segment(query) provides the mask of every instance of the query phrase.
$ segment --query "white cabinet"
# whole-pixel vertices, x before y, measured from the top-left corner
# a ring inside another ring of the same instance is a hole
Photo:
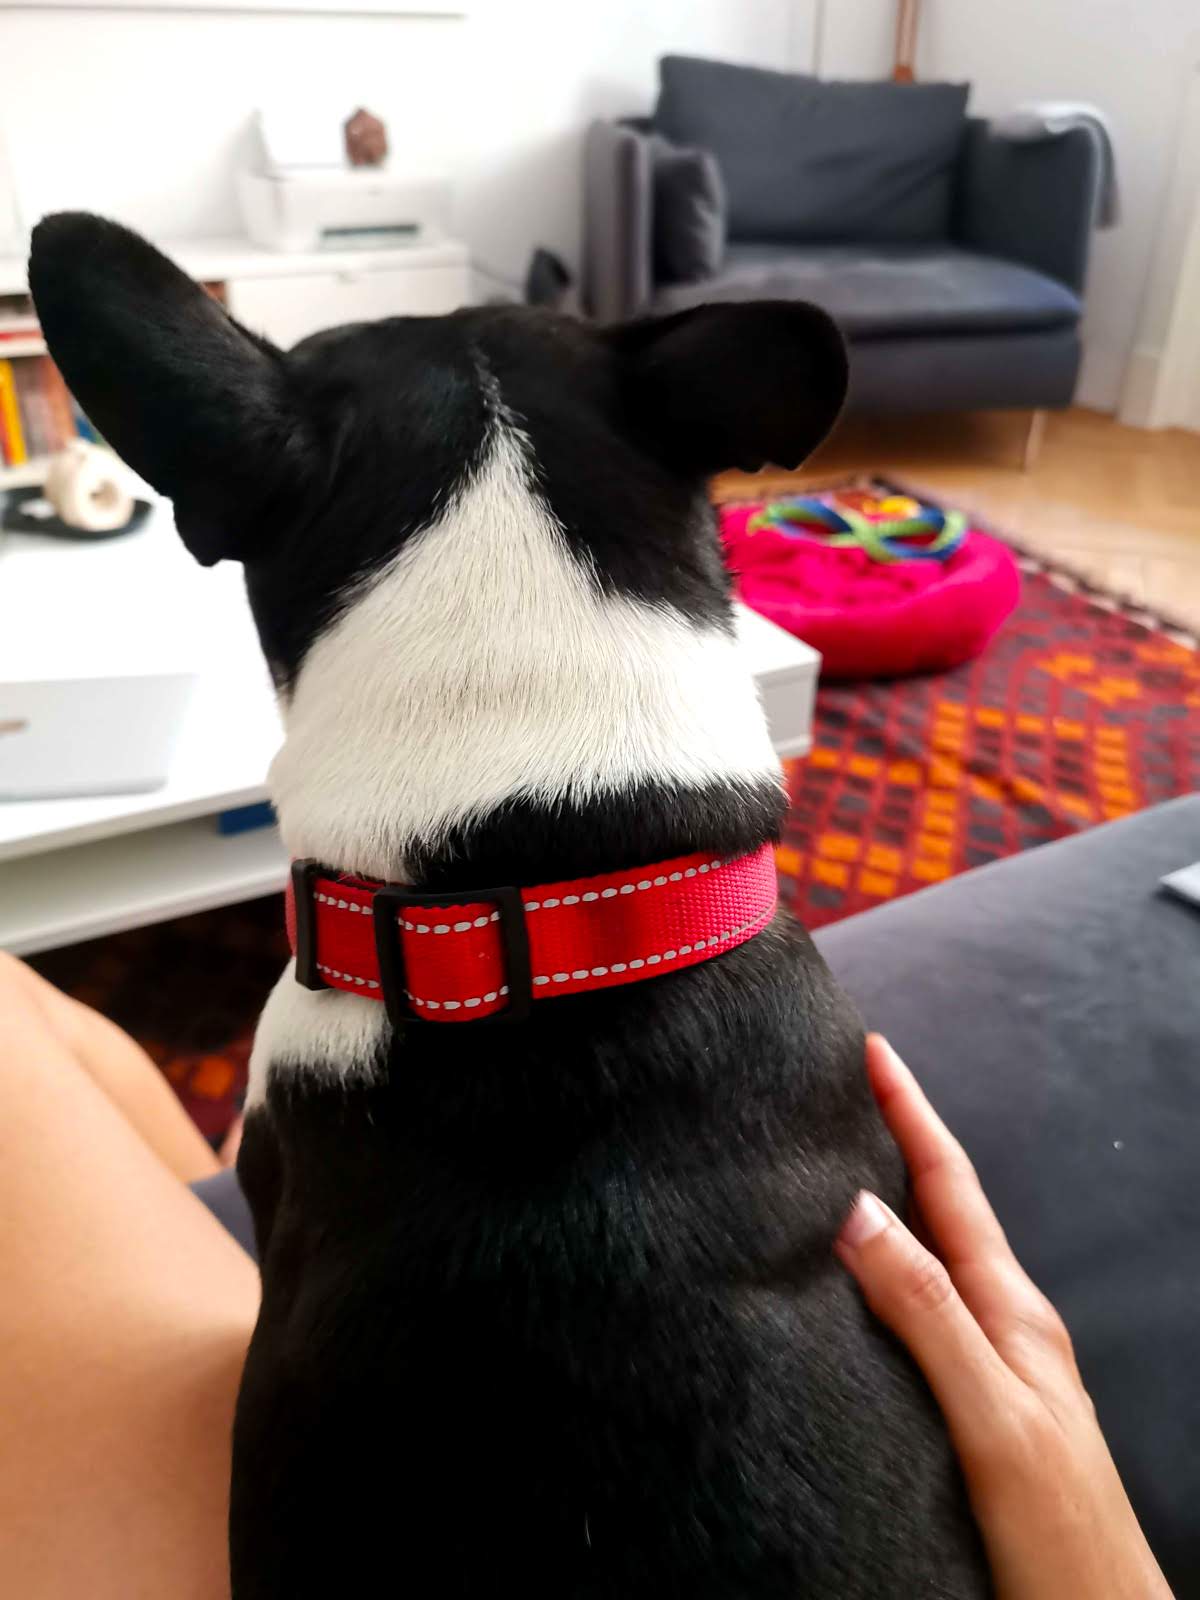
[[[277,277],[228,278],[227,283],[228,309],[241,323],[285,348],[321,329],[391,316],[443,314],[467,303],[469,290],[466,261],[456,264],[377,269],[368,267]]]

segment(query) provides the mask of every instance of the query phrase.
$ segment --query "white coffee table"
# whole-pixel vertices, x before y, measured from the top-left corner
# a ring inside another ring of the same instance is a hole
[[[285,882],[286,861],[277,831],[272,826],[226,836],[217,831],[216,814],[267,799],[266,772],[282,734],[268,675],[260,656],[237,565],[200,569],[182,548],[164,504],[138,533],[94,546],[10,534],[0,549],[0,716],[6,669],[49,647],[62,674],[108,676],[116,662],[150,671],[192,665],[199,675],[166,786],[147,794],[0,803],[0,947],[23,955],[279,890]],[[757,615],[742,611],[738,628],[760,687],[776,747],[784,756],[807,753],[819,656]]]

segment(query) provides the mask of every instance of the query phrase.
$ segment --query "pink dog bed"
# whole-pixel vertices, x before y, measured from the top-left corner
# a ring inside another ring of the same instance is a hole
[[[1021,579],[1009,548],[975,529],[969,530],[959,548],[946,561],[912,560],[879,562],[859,548],[833,548],[814,538],[798,537],[771,526],[746,529],[758,505],[732,505],[721,509],[721,525],[729,564],[737,576],[738,593],[748,606],[807,642],[822,654],[824,676],[846,679],[882,678],[949,670],[978,655],[1017,604]]]

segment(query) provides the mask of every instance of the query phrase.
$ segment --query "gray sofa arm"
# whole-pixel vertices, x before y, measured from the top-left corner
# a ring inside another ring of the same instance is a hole
[[[1009,139],[981,119],[970,119],[957,174],[954,233],[959,243],[982,252],[1020,262],[1082,293],[1096,212],[1101,164],[1095,141],[1085,130],[1076,128],[1032,142]]]
[[[582,286],[584,308],[598,321],[609,323],[635,316],[649,305],[653,288],[653,191],[650,147],[645,133],[627,123],[596,121],[588,129],[585,144],[585,184]]]

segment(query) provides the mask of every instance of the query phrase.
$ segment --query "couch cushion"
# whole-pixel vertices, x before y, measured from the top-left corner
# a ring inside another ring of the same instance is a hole
[[[726,199],[719,165],[710,151],[678,146],[656,134],[651,139],[654,269],[655,281],[666,285],[695,282],[712,277],[723,269],[726,245]]]
[[[1200,796],[1193,796],[1006,860],[819,930],[817,944],[872,1026],[888,1032],[972,1157],[1021,1261],[1063,1314],[1075,1341],[1078,1361],[1131,1499],[1177,1600],[1200,1600],[1200,1451],[1196,1447],[1200,1373],[1194,1354],[1200,1315],[1200,1187],[1195,1180],[1200,1131],[1200,992],[1200,912],[1158,890],[1160,876],[1196,859],[1200,846]],[[975,826],[975,800],[959,790],[962,825]]]
[[[660,94],[654,120],[657,130],[673,142],[710,149],[719,161],[728,194],[731,239],[879,241],[930,241],[948,236],[953,171],[965,131],[966,85],[820,81],[814,78],[687,57],[667,56],[660,62]]]
[[[1070,289],[1027,267],[995,257],[977,255],[954,246],[920,247],[787,246],[765,244],[729,246],[723,273],[702,283],[660,288],[654,299],[655,311],[674,311],[702,302],[765,298],[804,299],[827,309],[849,340],[1045,330],[1074,326],[1081,314],[1080,300]]]

